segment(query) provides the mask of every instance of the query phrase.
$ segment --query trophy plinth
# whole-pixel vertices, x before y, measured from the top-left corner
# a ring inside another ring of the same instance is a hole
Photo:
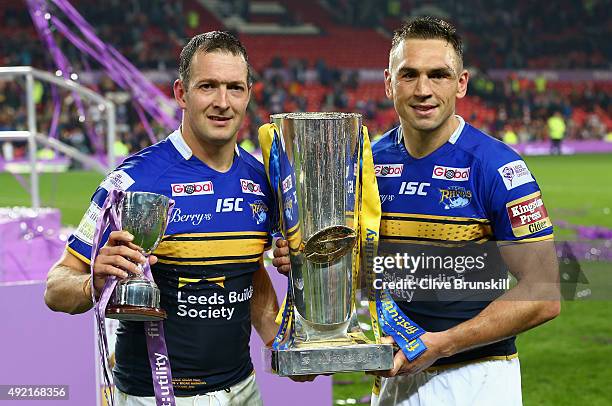
[[[166,318],[166,312],[160,308],[160,292],[156,284],[152,281],[137,277],[134,277],[118,282],[113,295],[106,309],[106,317],[122,320],[139,321],[152,321],[161,320]]]
[[[314,375],[343,372],[378,371],[391,369],[393,365],[393,346],[389,344],[374,344],[363,342],[344,342],[335,344],[329,341],[299,343],[290,349],[282,350],[273,350],[266,347],[264,355],[266,361],[265,365],[270,365],[273,371],[280,376]]]
[[[294,323],[281,342],[263,350],[265,365],[280,376],[309,375],[343,372],[388,370],[393,368],[393,346],[389,344],[376,344],[367,339],[359,327],[356,314],[357,267],[354,258],[359,253],[355,243],[360,238],[358,224],[354,224],[354,213],[360,211],[361,205],[360,195],[356,195],[356,170],[359,166],[359,153],[362,141],[361,115],[342,113],[290,113],[270,116],[278,131],[273,168],[278,167],[278,185],[272,185],[280,207],[282,230],[290,249],[291,272],[289,276],[292,289],[288,292]]]
[[[154,193],[142,192],[126,192],[119,206],[115,208],[121,219],[122,229],[131,233],[134,237],[133,243],[140,246],[148,262],[148,256],[158,245],[165,231],[170,201],[168,197]],[[150,280],[139,274],[132,274],[128,278],[118,281],[105,311],[106,317],[122,320],[135,321],[154,321],[166,319],[166,312],[160,308],[160,291],[154,281]],[[139,269],[143,270],[142,265],[138,264]]]

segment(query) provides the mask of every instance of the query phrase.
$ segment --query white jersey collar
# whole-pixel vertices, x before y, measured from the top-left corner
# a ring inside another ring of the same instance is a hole
[[[459,125],[450,137],[448,141],[449,143],[454,144],[456,143],[462,133],[465,126],[465,122],[463,118],[459,115],[455,115],[455,116],[459,121]]]
[[[455,131],[451,135],[448,141],[449,143],[453,144],[457,143],[456,142],[459,138],[465,126],[465,122],[463,118],[459,115],[455,115],[455,116],[459,121],[459,125]],[[400,125],[398,129],[397,136],[397,144],[400,144],[403,140],[403,131],[401,125]]]
[[[189,160],[193,154],[191,149],[184,140],[180,127],[169,135],[168,138],[176,149],[183,157],[185,160]],[[237,143],[235,146],[235,152],[237,156],[240,156],[240,152]]]
[[[192,155],[192,151],[185,141],[182,135],[180,128],[169,135],[168,138],[176,149],[183,157],[186,161],[190,159]]]

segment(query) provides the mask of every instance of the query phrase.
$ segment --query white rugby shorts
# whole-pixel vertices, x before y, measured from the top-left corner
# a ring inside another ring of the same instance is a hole
[[[506,360],[495,360],[479,361],[458,366],[432,368],[414,375],[399,376],[391,378],[382,378],[382,384],[379,396],[372,396],[371,406],[438,406],[442,405],[455,406],[522,406],[520,364],[518,358]]]

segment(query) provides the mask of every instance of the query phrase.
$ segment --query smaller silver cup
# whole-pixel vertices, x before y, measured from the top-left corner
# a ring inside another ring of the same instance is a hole
[[[147,258],[153,252],[160,242],[166,228],[170,199],[166,196],[158,194],[145,192],[126,192],[117,210],[121,219],[122,229],[131,233],[134,237],[133,243],[140,246],[143,250],[143,255]],[[155,282],[144,277],[142,273],[142,265],[138,264],[141,274],[131,274],[125,279],[120,280],[117,284],[106,309],[106,317],[122,320],[139,321],[151,321],[165,319],[167,314],[160,306],[160,292]]]

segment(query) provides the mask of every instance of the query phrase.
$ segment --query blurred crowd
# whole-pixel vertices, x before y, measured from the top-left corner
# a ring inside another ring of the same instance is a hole
[[[381,7],[375,0],[325,0],[327,7],[337,24],[380,28],[388,31],[410,15],[435,12],[446,13],[465,35],[466,62],[473,73],[467,98],[459,103],[457,112],[492,135],[510,142],[524,142],[549,139],[550,133],[549,118],[558,114],[565,126],[564,137],[568,139],[605,139],[611,130],[610,82],[554,82],[543,77],[528,79],[515,73],[502,79],[491,79],[486,71],[496,68],[590,69],[609,69],[611,62],[610,33],[612,25],[603,0],[565,0],[544,4],[521,0],[512,8],[500,0],[443,1],[434,3],[414,0],[386,0]],[[247,148],[256,148],[257,127],[268,120],[269,114],[292,111],[352,111],[362,113],[372,135],[381,134],[398,123],[391,102],[385,98],[381,72],[379,80],[363,76],[359,70],[328,66],[325,60],[284,59],[279,56],[258,72],[248,116],[240,134],[241,140]],[[96,29],[98,36],[115,47],[140,69],[176,73],[179,50],[189,35],[203,26],[191,0],[168,2],[161,0],[109,0],[102,8],[93,0],[70,1]],[[34,30],[24,1],[0,4],[0,11],[4,24],[0,31],[5,34],[0,45],[0,66],[29,65],[52,71],[54,66]],[[96,152],[90,136],[104,130],[94,107],[79,112],[71,94],[61,94],[61,107],[54,136],[84,152]],[[151,143],[152,139],[131,105],[130,96],[104,75],[93,89],[117,102],[118,151],[135,151]],[[0,80],[0,130],[26,129],[24,93],[22,83]],[[40,85],[36,96],[39,132],[48,133],[52,126],[55,106],[49,86]],[[54,36],[77,72],[97,69],[62,37]],[[223,12],[228,15],[237,14],[249,20],[249,2],[243,0],[227,1]],[[13,143],[12,154],[17,158],[25,153],[23,144]],[[167,131],[151,122],[153,133],[162,138]],[[158,85],[170,96],[170,82]],[[299,21],[302,17],[296,13],[292,20]]]
[[[529,0],[520,0],[509,3],[505,0],[468,0],[464,1],[448,0],[429,1],[415,0],[324,0],[333,12],[337,22],[358,26],[381,26],[391,32],[405,19],[413,16],[435,14],[452,22],[464,36],[466,60],[482,69],[497,68],[542,68],[563,69],[586,68],[609,68],[611,51],[609,40],[612,34],[612,20],[609,0],[558,0],[550,2],[541,2]]]

